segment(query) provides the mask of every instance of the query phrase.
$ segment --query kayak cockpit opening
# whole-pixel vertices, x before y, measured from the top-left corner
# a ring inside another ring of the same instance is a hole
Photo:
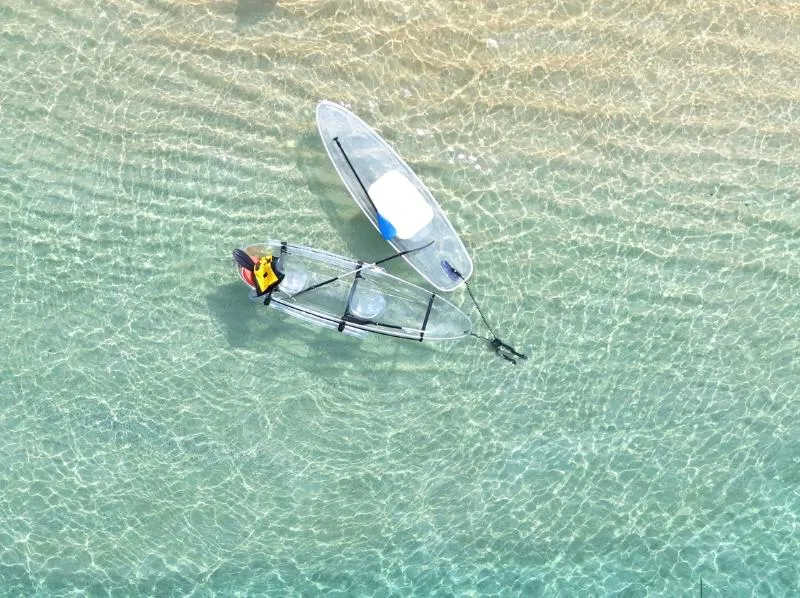
[[[361,279],[349,300],[349,313],[363,320],[373,320],[381,316],[385,310],[387,305],[385,296],[373,285]]]
[[[303,290],[307,285],[309,277],[308,271],[304,269],[292,266],[286,269],[284,277],[279,287],[279,290],[289,295],[293,295]]]

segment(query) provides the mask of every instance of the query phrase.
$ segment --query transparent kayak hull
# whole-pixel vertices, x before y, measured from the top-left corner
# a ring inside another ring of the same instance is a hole
[[[265,255],[279,256],[284,247],[283,267],[286,276],[273,294],[268,306],[303,320],[348,334],[361,337],[371,333],[420,341],[452,340],[464,337],[471,332],[471,320],[460,309],[435,293],[393,276],[378,267],[364,268],[358,276],[350,273],[362,264],[331,253],[275,240],[243,246],[243,251],[255,259]],[[300,292],[320,282],[343,275],[341,279],[306,292]],[[237,270],[241,279],[252,288],[242,268],[237,264]]]
[[[387,241],[399,252],[420,247],[434,240],[433,246],[403,257],[430,285],[441,291],[452,291],[463,281],[450,275],[443,264],[447,262],[467,280],[473,272],[473,263],[464,245],[450,222],[430,192],[398,154],[374,131],[352,112],[333,102],[324,101],[317,105],[316,117],[319,133],[331,161],[349,192],[376,229],[380,230],[376,209],[395,227],[397,234]]]

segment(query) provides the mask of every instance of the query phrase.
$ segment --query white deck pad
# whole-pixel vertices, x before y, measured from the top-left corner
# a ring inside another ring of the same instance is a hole
[[[434,215],[432,207],[420,193],[416,186],[397,170],[390,170],[378,178],[369,188],[369,194],[378,212],[395,227],[397,236],[402,239],[410,239],[429,224],[432,220]]]

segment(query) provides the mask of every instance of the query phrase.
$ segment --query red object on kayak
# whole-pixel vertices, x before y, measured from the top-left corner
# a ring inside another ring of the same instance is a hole
[[[255,282],[253,276],[253,271],[244,268],[240,268],[240,272],[241,276],[246,283],[253,288],[255,288]],[[258,263],[259,258],[254,256],[250,256],[254,263]]]

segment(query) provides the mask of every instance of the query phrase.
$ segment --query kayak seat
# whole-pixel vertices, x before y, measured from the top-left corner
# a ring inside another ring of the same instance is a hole
[[[398,170],[392,170],[385,173],[371,184],[368,191],[378,213],[395,228],[397,237],[401,239],[409,239],[413,237],[431,222],[434,214],[431,205],[421,194],[418,188]]]

